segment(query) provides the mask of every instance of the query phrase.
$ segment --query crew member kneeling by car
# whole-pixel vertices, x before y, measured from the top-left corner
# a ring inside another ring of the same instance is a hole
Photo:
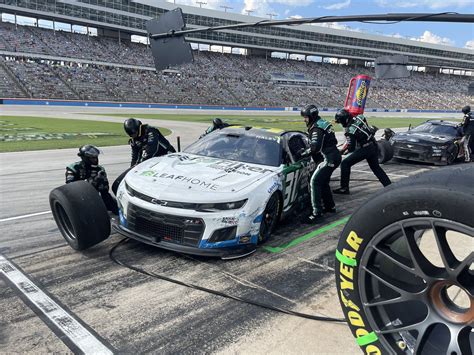
[[[161,133],[157,128],[144,124],[140,121],[134,118],[130,118],[124,121],[124,130],[130,138],[129,143],[131,147],[131,161],[130,168],[123,172],[114,182],[112,188],[115,195],[119,185],[127,173],[136,165],[148,159],[164,155],[171,152],[173,153],[177,151],[175,149],[170,143]]]
[[[464,115],[463,120],[461,124],[463,137],[465,157],[465,162],[469,162],[474,161],[473,152],[474,154],[474,116],[473,118],[470,106],[465,106],[462,108],[462,112]]]
[[[341,156],[337,146],[337,141],[331,124],[319,116],[318,108],[314,105],[308,105],[301,110],[301,116],[303,116],[308,129],[310,144],[310,148],[306,150],[303,149],[300,153],[302,157],[311,155],[314,161],[318,161],[318,157],[320,153],[324,156],[324,162],[320,163],[311,178],[311,194],[312,214],[307,217],[306,223],[320,223],[323,219],[323,213],[327,212],[332,213],[336,212],[335,205],[329,183],[333,171],[338,167],[341,162]]]
[[[338,194],[350,194],[349,187],[351,167],[363,160],[366,159],[369,166],[375,175],[384,186],[391,184],[390,180],[379,164],[378,157],[378,147],[374,136],[375,132],[368,124],[364,116],[359,115],[354,118],[348,111],[341,109],[336,113],[335,118],[336,123],[340,123],[345,129],[345,134],[347,141],[343,155],[347,150],[348,155],[341,161],[341,176],[340,187],[332,192]]]
[[[109,184],[105,170],[101,165],[100,167],[98,157],[101,151],[96,147],[92,145],[85,145],[79,148],[78,156],[81,157],[81,161],[73,163],[66,167],[66,184],[76,181],[84,180],[89,182],[100,194],[105,205],[108,210],[115,214],[118,214],[118,209],[116,200],[111,195],[109,192]]]

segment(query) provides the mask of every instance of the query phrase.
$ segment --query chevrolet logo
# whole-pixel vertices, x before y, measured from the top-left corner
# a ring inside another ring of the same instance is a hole
[[[164,201],[156,199],[153,199],[152,198],[151,203],[163,206],[167,206],[168,202],[166,201]]]

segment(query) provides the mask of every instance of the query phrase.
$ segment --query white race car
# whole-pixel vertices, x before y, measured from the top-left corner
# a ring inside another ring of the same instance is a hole
[[[294,207],[303,205],[309,196],[308,181],[316,165],[308,158],[299,158],[298,151],[309,146],[307,138],[303,132],[232,126],[206,135],[183,151],[148,160],[130,171],[120,185],[117,194],[119,209],[119,222],[115,227],[116,231],[131,238],[164,248],[190,254],[216,256],[227,258],[245,255],[254,251],[257,244],[267,240],[279,220],[289,213]]]

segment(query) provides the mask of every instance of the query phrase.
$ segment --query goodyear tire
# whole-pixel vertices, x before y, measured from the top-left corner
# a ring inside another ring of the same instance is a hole
[[[282,208],[282,200],[280,195],[278,192],[274,192],[270,197],[268,201],[264,211],[262,214],[262,219],[259,231],[258,244],[261,244],[265,242],[270,238],[271,234],[274,230],[280,219]]]
[[[49,198],[51,210],[57,225],[62,235],[71,247],[76,250],[84,250],[93,246],[108,238],[110,234],[110,220],[105,206],[98,192],[88,183],[84,181],[79,181],[61,186],[51,191]]]
[[[474,350],[474,338],[470,335],[474,325],[474,275],[470,268],[474,261],[474,189],[472,183],[474,175],[474,166],[466,167],[452,167],[406,179],[385,189],[356,211],[343,230],[336,252],[336,278],[338,294],[343,311],[352,332],[363,352],[369,354],[472,354]],[[449,293],[457,289],[460,299]]]
[[[389,161],[393,158],[394,152],[392,145],[387,141],[385,140],[379,140],[381,141],[377,141],[379,158],[379,163],[381,164],[385,163]]]

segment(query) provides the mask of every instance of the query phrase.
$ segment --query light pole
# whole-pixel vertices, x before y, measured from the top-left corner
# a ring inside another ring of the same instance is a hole
[[[246,9],[243,11],[247,12],[247,15],[251,15],[249,14],[255,12],[255,10],[247,9]]]
[[[279,15],[278,14],[272,13],[267,13],[266,16],[267,14],[270,18],[270,20],[274,19],[272,18]]]
[[[221,5],[220,8],[224,8],[225,10],[226,13],[227,11],[227,9],[232,9],[234,8],[226,5]]]
[[[200,8],[202,8],[202,5],[206,5],[208,3],[201,1],[196,1],[196,3],[200,5]]]

